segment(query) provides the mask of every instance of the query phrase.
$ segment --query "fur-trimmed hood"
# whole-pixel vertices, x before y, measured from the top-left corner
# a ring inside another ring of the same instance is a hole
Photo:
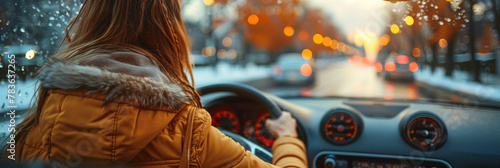
[[[165,106],[177,108],[184,104],[188,104],[192,98],[184,92],[182,87],[176,84],[171,83],[159,69],[157,65],[146,57],[138,54],[132,53],[122,52],[109,55],[93,60],[81,65],[74,64],[58,61],[49,64],[39,72],[37,77],[40,81],[43,88],[53,89],[72,90],[82,88],[88,89],[88,94],[95,93],[102,93],[107,95],[105,101],[106,103],[118,98],[120,101],[127,100],[138,102],[143,106]]]

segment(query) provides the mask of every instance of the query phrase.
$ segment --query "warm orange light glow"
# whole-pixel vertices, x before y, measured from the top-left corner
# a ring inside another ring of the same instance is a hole
[[[361,37],[360,33],[357,33],[354,37],[354,42],[356,46],[360,47],[364,45],[365,41],[365,39]]]
[[[302,30],[303,31],[300,31],[298,35],[300,40],[303,40],[304,41],[308,39],[309,35],[307,32]]]
[[[35,51],[33,50],[28,50],[25,55],[25,57],[28,61],[29,60],[33,59],[35,55]]]
[[[215,0],[203,0],[203,3],[208,6],[209,6],[213,5],[214,1]]]
[[[385,70],[389,72],[391,72],[396,70],[396,66],[394,62],[386,62],[385,66]]]
[[[361,56],[355,55],[350,57],[349,58],[348,62],[353,65],[360,65],[362,64],[362,60],[363,58]]]
[[[300,69],[302,75],[305,76],[310,76],[312,73],[312,67],[308,64],[306,63],[302,65]]]
[[[413,56],[415,57],[419,57],[421,53],[420,54],[420,49],[416,47],[415,47],[412,52]]]
[[[323,39],[323,45],[326,47],[330,47],[332,44],[332,39],[329,37],[325,36]]]
[[[226,50],[222,49],[220,49],[217,53],[217,57],[220,59],[224,59],[226,56]]]
[[[408,15],[405,19],[405,23],[410,26],[414,24],[414,20],[413,17],[409,16]]]
[[[289,37],[293,36],[294,32],[294,29],[292,27],[288,26],[287,25],[284,29],[284,34]]]
[[[391,32],[394,34],[398,34],[400,30],[398,25],[394,24],[392,24],[390,28]]]
[[[339,42],[338,41],[333,39],[332,41],[331,48],[334,49],[338,49]]]
[[[223,46],[228,47],[230,47],[232,44],[232,39],[228,37],[225,37],[222,42]]]
[[[409,57],[405,55],[398,55],[396,58],[396,62],[399,64],[408,64],[409,62]]]
[[[381,37],[380,38],[380,44],[383,46],[389,45],[388,44],[390,41],[390,36],[386,34],[385,34]]]
[[[252,25],[256,25],[259,21],[259,20],[258,16],[254,15],[250,15],[248,18],[248,23]]]
[[[418,69],[418,64],[416,62],[412,62],[409,66],[409,70],[412,72],[416,72]]]
[[[311,59],[312,57],[312,51],[309,49],[304,49],[302,52],[302,54],[303,58],[307,60],[307,59]]]
[[[442,38],[442,39],[439,40],[439,45],[442,49],[443,48],[447,47],[448,44],[446,40]]]
[[[318,44],[322,44],[323,42],[323,36],[319,34],[315,34],[313,37],[313,39],[314,43]]]
[[[227,51],[226,54],[227,58],[231,59],[235,59],[237,56],[237,52],[233,49],[231,49]]]
[[[381,72],[383,69],[382,64],[380,62],[376,62],[374,65],[374,68],[376,72]]]
[[[205,56],[213,56],[215,53],[216,52],[215,47],[211,46],[210,47],[206,47],[202,49],[201,54]]]

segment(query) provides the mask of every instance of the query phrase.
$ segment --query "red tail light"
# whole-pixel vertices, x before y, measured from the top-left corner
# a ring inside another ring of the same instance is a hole
[[[282,73],[282,69],[279,65],[275,65],[273,68],[274,74],[278,75]]]
[[[409,62],[409,57],[405,55],[398,55],[396,58],[396,62],[399,64],[408,64]]]
[[[374,65],[375,71],[377,72],[381,72],[383,69],[382,64],[380,62],[376,62]]]
[[[416,62],[412,62],[409,66],[409,70],[412,72],[416,72],[418,69],[419,68],[417,63]]]
[[[385,70],[389,72],[395,71],[396,70],[396,66],[394,62],[387,62],[385,65]]]
[[[302,75],[305,76],[310,76],[312,73],[312,67],[308,64],[306,63],[302,65],[300,69]]]

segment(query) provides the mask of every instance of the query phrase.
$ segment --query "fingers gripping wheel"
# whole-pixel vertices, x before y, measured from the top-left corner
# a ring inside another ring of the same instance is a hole
[[[246,85],[234,83],[221,83],[219,84],[208,85],[198,88],[198,90],[201,96],[212,93],[221,92],[230,92],[253,101],[258,104],[262,105],[270,114],[269,118],[275,119],[281,116],[281,110],[276,103],[271,100],[265,96],[262,92],[252,87]],[[226,135],[242,145],[245,149],[251,152],[258,157],[263,160],[267,162],[271,163],[273,155],[267,150],[253,142],[248,140],[244,137],[226,130],[220,129],[220,131]]]
[[[244,97],[256,102],[256,103],[261,104],[270,114],[271,119],[275,119],[281,116],[281,110],[276,103],[271,100],[264,95],[264,93],[254,88],[247,85],[235,83],[219,83],[221,84],[216,84],[199,87],[198,90],[201,96],[212,93],[221,92],[230,92],[236,94],[236,95]]]

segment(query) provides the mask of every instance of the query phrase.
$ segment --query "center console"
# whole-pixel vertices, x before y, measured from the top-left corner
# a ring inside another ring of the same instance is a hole
[[[313,162],[315,168],[451,168],[451,165],[446,162],[442,160],[426,158],[416,157],[397,156],[387,155],[369,154],[365,154],[345,152],[320,152],[314,159],[314,164]]]

